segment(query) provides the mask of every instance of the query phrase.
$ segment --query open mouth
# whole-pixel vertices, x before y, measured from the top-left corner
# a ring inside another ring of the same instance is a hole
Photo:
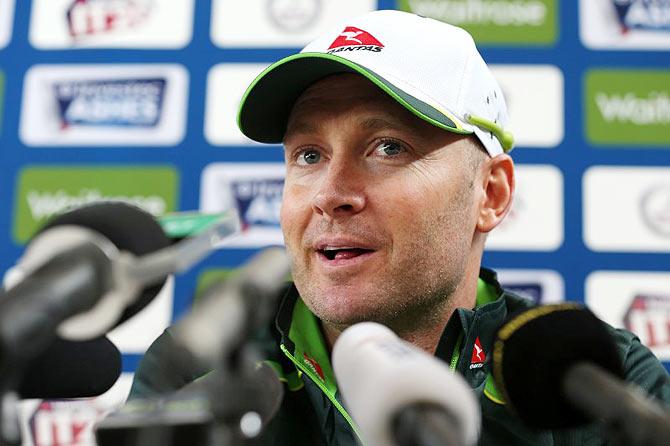
[[[354,258],[364,254],[374,252],[370,249],[358,248],[344,248],[327,248],[318,250],[318,252],[328,260],[342,260]]]

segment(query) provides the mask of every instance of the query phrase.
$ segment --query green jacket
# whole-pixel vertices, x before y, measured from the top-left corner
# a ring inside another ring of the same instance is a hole
[[[329,355],[316,318],[303,303],[294,286],[290,286],[279,305],[274,327],[259,335],[258,344],[268,361],[275,369],[286,386],[283,405],[264,433],[264,444],[283,445],[357,445],[357,428],[343,405],[330,363]],[[480,402],[483,426],[479,443],[485,445],[595,445],[604,443],[600,426],[594,425],[572,430],[540,431],[529,428],[508,410],[491,377],[491,352],[496,332],[510,314],[533,306],[532,302],[502,289],[492,271],[482,268],[477,293],[477,304],[474,310],[458,309],[447,324],[436,351],[436,356],[449,363],[451,368],[459,372],[471,386]],[[206,370],[197,370],[180,354],[168,329],[152,345],[138,366],[129,398],[149,397],[172,392],[206,373]],[[628,331],[611,328],[620,352],[627,380],[636,383],[665,405],[670,405],[670,379],[661,362]],[[473,349],[477,338],[487,359],[482,363],[473,359]]]

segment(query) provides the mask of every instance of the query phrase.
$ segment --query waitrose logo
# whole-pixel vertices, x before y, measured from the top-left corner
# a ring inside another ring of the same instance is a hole
[[[29,167],[21,171],[18,182],[14,228],[13,233],[16,241],[22,243],[26,241],[51,217],[68,209],[103,200],[125,201],[133,204],[155,215],[160,215],[175,210],[178,185],[178,174],[172,167],[124,168],[79,167],[71,168]]]
[[[597,144],[623,145],[627,144],[666,145],[670,142],[670,71],[630,70],[623,71],[601,70],[593,70],[586,74],[585,86],[586,133],[589,140]]]
[[[468,30],[478,43],[505,44],[540,45],[551,44],[556,41],[557,31],[557,0],[399,0],[399,9],[460,26]]]
[[[147,196],[133,195],[135,196],[115,195],[105,195],[100,189],[81,189],[77,195],[70,194],[66,191],[61,189],[55,192],[31,190],[27,193],[27,198],[29,209],[31,216],[34,220],[44,220],[69,208],[82,206],[97,201],[123,201],[131,203],[155,215],[163,215],[167,210],[167,205],[166,201],[163,197],[155,195]]]
[[[667,92],[663,91],[653,91],[644,96],[639,96],[635,93],[619,94],[609,94],[601,92],[595,94],[595,101],[601,116],[607,123],[631,123],[642,126],[660,124],[670,124],[670,98]]]

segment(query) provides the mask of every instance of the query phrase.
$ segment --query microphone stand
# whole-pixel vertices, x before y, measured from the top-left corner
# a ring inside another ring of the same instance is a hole
[[[567,371],[563,384],[564,390],[570,401],[594,419],[603,420],[612,445],[631,446],[639,445],[652,446],[661,446],[670,444],[670,413],[648,399],[636,388],[626,387],[624,382],[598,366],[586,363],[578,363]],[[597,388],[599,392],[592,392]]]
[[[463,444],[464,440],[460,439],[458,421],[441,407],[433,403],[415,403],[396,414],[392,422],[393,436],[399,446],[458,446]]]
[[[259,355],[254,346],[246,345],[235,352],[227,364],[180,390],[165,397],[145,400],[133,400],[118,412],[111,415],[98,424],[96,431],[97,446],[143,446],[149,444],[159,444],[165,446],[188,444],[192,446],[257,446],[263,423],[273,411],[274,402],[268,402],[267,385],[256,366]]]
[[[238,352],[239,357],[235,359],[236,366],[214,371],[204,378],[201,386],[196,385],[207,400],[211,417],[208,423],[209,427],[209,445],[244,446],[253,446],[258,444],[258,438],[261,433],[266,412],[264,402],[267,398],[266,391],[262,377],[254,371],[258,354],[254,348],[247,346]]]

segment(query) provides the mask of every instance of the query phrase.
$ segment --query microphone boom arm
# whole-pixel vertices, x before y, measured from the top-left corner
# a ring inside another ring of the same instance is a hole
[[[658,446],[667,445],[670,438],[670,414],[659,406],[653,403],[638,389],[622,381],[602,368],[585,362],[576,364],[567,371],[563,381],[563,390],[570,401],[594,419],[601,419],[608,427],[608,433],[615,444],[626,445],[639,445]],[[599,389],[598,393],[592,390]]]

